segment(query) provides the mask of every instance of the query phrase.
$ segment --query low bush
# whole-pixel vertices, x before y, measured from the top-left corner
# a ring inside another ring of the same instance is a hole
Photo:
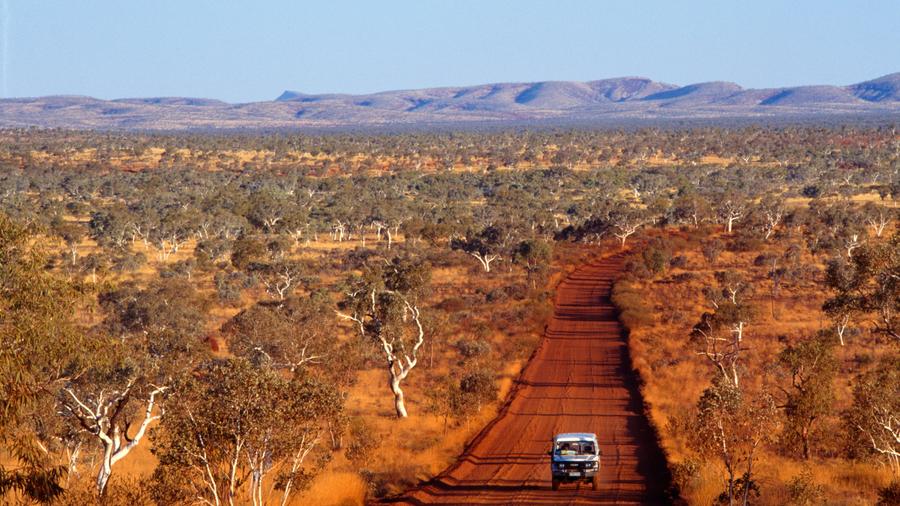
[[[505,301],[509,298],[508,293],[504,287],[502,288],[496,288],[491,290],[485,294],[485,301],[490,303],[501,302]]]
[[[675,283],[684,283],[692,281],[697,279],[697,275],[692,272],[685,272],[676,274],[671,277],[671,280]]]
[[[350,441],[345,451],[347,459],[355,463],[360,463],[365,462],[380,445],[380,438],[374,429],[362,417],[356,417],[350,420],[349,430]]]
[[[514,300],[519,301],[524,300],[528,297],[529,293],[529,289],[527,285],[522,283],[514,283],[504,288],[508,297]]]
[[[484,368],[480,368],[467,372],[460,381],[459,386],[460,391],[464,394],[465,401],[475,412],[479,412],[483,405],[496,400],[499,391],[495,380],[496,373],[490,369]]]
[[[825,497],[824,488],[814,482],[810,469],[806,469],[788,483],[788,488],[789,504],[795,506],[811,506],[821,504]]]
[[[684,268],[688,265],[688,260],[686,256],[682,255],[679,255],[672,258],[669,262],[669,266],[672,268]]]
[[[469,307],[469,303],[462,297],[449,297],[436,304],[435,308],[448,313],[455,313],[463,310]]]
[[[728,249],[733,252],[749,252],[758,251],[764,248],[765,244],[762,239],[750,235],[742,234],[734,238],[728,245]]]
[[[612,297],[612,302],[617,307],[620,312],[619,317],[620,321],[629,329],[635,328],[642,325],[651,325],[655,322],[655,318],[653,309],[645,304],[646,298],[639,289],[624,281],[620,281],[613,286]]]
[[[470,360],[488,356],[491,353],[492,349],[491,343],[484,339],[478,338],[480,339],[461,339],[456,344],[457,349],[464,359]]]
[[[652,276],[651,272],[643,261],[629,260],[625,264],[624,269],[627,274],[636,278],[643,279],[648,278]]]
[[[767,252],[757,255],[754,260],[754,265],[758,267],[763,267],[772,266],[774,261],[779,257],[772,252]]]
[[[645,268],[652,274],[661,274],[667,269],[672,258],[672,249],[661,240],[655,240],[649,244],[646,248],[644,248],[641,254]]]
[[[895,480],[889,485],[881,489],[878,494],[879,500],[876,506],[900,506],[900,480]]]
[[[708,263],[713,264],[715,263],[719,256],[725,250],[725,244],[721,241],[717,239],[706,241],[701,245],[701,252]]]
[[[422,472],[419,466],[408,464],[394,464],[384,469],[379,471],[367,469],[362,469],[358,472],[368,486],[368,494],[371,499],[380,499],[396,494],[414,487],[418,482],[417,476]]]

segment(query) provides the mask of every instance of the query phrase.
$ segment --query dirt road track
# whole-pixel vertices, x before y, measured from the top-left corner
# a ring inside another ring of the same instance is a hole
[[[581,267],[566,278],[557,289],[554,315],[548,326],[542,343],[523,372],[510,398],[498,416],[472,442],[458,461],[439,476],[394,502],[405,504],[666,504],[664,493],[670,481],[663,456],[645,417],[636,377],[632,370],[624,330],[618,320],[610,299],[612,283],[622,270],[622,256],[613,256]],[[551,490],[548,450],[551,437],[557,432],[597,432],[602,451],[601,490],[595,492],[587,485],[565,485],[557,492]]]

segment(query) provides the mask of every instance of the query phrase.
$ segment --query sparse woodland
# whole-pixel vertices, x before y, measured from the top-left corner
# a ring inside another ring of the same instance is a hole
[[[553,282],[602,248],[628,251],[627,271],[613,290],[644,397],[674,478],[673,496],[692,504],[898,504],[900,484],[900,135],[893,126],[876,127],[725,128],[311,136],[296,134],[131,134],[46,130],[0,130],[0,496],[4,502],[68,504],[307,504],[355,504],[393,495],[441,471],[494,412],[537,343],[552,303]]]

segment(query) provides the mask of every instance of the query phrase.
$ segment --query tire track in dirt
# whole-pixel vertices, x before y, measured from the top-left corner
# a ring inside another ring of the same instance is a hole
[[[430,481],[391,502],[405,504],[665,504],[670,479],[663,454],[645,416],[636,373],[632,370],[625,333],[610,299],[612,285],[623,269],[623,256],[617,255],[583,265],[561,282],[556,293],[554,315],[547,325],[544,338],[523,371],[501,412],[471,442],[455,464]],[[603,455],[601,459],[601,489],[595,492],[585,485],[564,485],[555,493],[551,488],[548,451],[552,436],[559,432],[597,432]]]

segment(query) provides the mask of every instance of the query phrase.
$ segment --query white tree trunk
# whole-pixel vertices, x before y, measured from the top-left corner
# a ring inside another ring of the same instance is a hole
[[[384,353],[389,379],[388,384],[394,397],[396,414],[400,419],[408,416],[405,404],[404,394],[401,386],[402,382],[416,366],[418,361],[418,352],[424,342],[425,335],[418,306],[411,303],[403,297],[399,296],[404,305],[404,322],[409,317],[415,325],[417,330],[416,340],[409,352],[402,348],[402,354],[398,354],[394,347],[394,340],[387,337],[380,332],[373,336],[381,346]],[[337,312],[338,317],[350,320],[356,323],[362,336],[366,336],[366,326],[365,321],[367,317],[358,315],[349,315]],[[371,298],[372,310],[371,314],[375,315],[375,303],[377,292],[373,288],[367,296]],[[400,296],[395,292],[386,290],[382,292]]]
[[[739,220],[740,216],[732,213],[727,217],[726,222],[726,230],[728,234],[732,233],[733,229],[733,223]]]
[[[502,260],[502,257],[499,255],[491,254],[487,254],[483,255],[479,252],[473,252],[469,254],[478,259],[481,264],[485,273],[491,273],[491,263],[498,260]]]
[[[620,248],[623,249],[625,248],[626,241],[628,237],[634,233],[633,231],[631,232],[626,232],[613,234],[620,240]]]
[[[111,447],[107,446],[106,445],[96,480],[95,485],[100,496],[104,495],[112,471],[110,463]]]
[[[839,338],[840,345],[843,346],[845,345],[844,335],[849,326],[850,318],[850,314],[844,314],[837,320],[836,325],[836,333]]]
[[[307,435],[304,434],[299,448],[292,458],[290,476],[285,484],[281,502],[281,506],[286,506],[291,493],[295,474],[303,463],[306,457],[318,443],[319,439],[318,434],[307,443]]]
[[[857,249],[863,245],[865,241],[859,241],[859,234],[852,234],[850,238],[845,242],[845,246],[848,259],[852,257],[853,250]]]
[[[87,431],[99,439],[103,450],[102,459],[99,466],[96,484],[99,495],[103,495],[112,472],[112,466],[127,455],[135,447],[140,443],[150,423],[160,417],[152,414],[155,404],[156,396],[164,391],[166,387],[156,387],[150,394],[144,414],[144,418],[135,434],[126,444],[122,445],[123,431],[118,424],[114,423],[113,417],[128,400],[134,383],[132,380],[122,392],[114,392],[105,400],[102,392],[95,402],[89,401],[83,401],[70,389],[64,390],[74,402],[74,406],[66,403],[65,408],[73,414]],[[127,425],[124,430],[128,429]]]
[[[394,404],[396,413],[399,418],[407,418],[408,414],[405,405],[405,400],[403,391],[401,387],[401,379],[392,368],[389,371],[389,385],[394,397]]]
[[[82,442],[77,442],[73,448],[66,444],[67,460],[67,466],[66,483],[68,484],[71,477],[79,474],[78,469],[78,461],[82,445]]]
[[[886,215],[882,212],[876,217],[868,218],[867,223],[872,229],[876,237],[881,237],[886,227],[890,221]]]

